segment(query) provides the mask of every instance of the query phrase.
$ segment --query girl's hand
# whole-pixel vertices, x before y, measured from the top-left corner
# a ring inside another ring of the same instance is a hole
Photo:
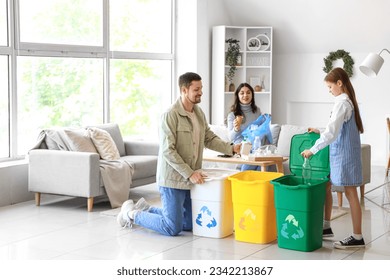
[[[309,158],[314,154],[309,150],[303,150],[305,151],[301,152],[301,155],[305,158]]]
[[[318,129],[314,128],[308,128],[308,131],[309,133],[312,132],[319,134],[320,134],[320,131]]]

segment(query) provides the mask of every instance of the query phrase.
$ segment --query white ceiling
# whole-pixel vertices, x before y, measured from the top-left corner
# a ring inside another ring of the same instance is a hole
[[[350,52],[378,52],[383,48],[390,48],[390,0],[265,0],[221,0],[225,13],[224,25],[227,17],[231,25],[273,26],[274,30],[275,53],[325,53],[339,49],[344,49]]]

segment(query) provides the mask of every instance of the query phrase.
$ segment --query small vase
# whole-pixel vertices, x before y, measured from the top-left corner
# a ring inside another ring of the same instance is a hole
[[[234,83],[230,83],[229,88],[229,92],[234,92],[235,91],[235,87]]]
[[[264,80],[261,82],[261,86],[259,87],[261,87],[261,91],[265,91],[265,87]]]

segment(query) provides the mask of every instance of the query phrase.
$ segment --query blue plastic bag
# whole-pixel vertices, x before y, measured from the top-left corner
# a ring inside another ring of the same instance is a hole
[[[261,115],[253,122],[242,132],[242,136],[247,139],[247,141],[251,142],[253,144],[256,136],[259,136],[261,140],[261,143],[265,144],[265,139],[268,140],[268,144],[272,144],[272,136],[270,128],[271,117],[272,116],[268,114],[264,114],[262,115]]]

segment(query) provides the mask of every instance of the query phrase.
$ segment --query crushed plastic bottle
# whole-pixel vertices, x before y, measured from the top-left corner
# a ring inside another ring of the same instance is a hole
[[[310,185],[312,173],[312,166],[311,168],[310,160],[308,158],[304,158],[304,162],[302,166],[302,173],[303,183],[307,185]]]

